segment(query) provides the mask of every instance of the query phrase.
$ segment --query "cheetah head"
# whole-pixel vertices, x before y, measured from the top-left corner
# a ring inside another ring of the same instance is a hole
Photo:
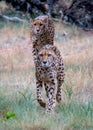
[[[53,50],[51,49],[41,49],[41,50],[38,55],[40,65],[43,67],[48,68],[46,67],[51,67],[54,63],[55,58],[56,56]]]
[[[45,27],[46,25],[44,21],[40,19],[36,19],[32,21],[32,30],[33,34],[34,34],[38,36],[44,33]]]

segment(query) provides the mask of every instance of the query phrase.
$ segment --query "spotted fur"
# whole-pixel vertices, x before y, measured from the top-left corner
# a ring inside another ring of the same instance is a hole
[[[53,20],[47,16],[40,16],[36,18],[31,22],[31,27],[30,31],[31,29],[30,34],[33,48],[33,52],[34,62],[36,62],[36,57],[38,56],[36,56],[38,52],[43,46],[44,45],[48,44],[46,43],[53,45],[54,41],[54,36],[55,30]]]
[[[64,67],[62,58],[59,51],[56,46],[50,45],[45,45],[38,53],[37,57],[36,66],[35,65],[36,69],[36,79],[37,95],[37,100],[42,107],[46,107],[46,112],[51,112],[55,106],[56,104],[56,100],[59,104],[61,101],[61,88],[62,84],[64,81]],[[42,88],[44,84],[44,86],[46,91],[47,99],[48,97],[48,102],[46,103],[43,101],[42,96]]]

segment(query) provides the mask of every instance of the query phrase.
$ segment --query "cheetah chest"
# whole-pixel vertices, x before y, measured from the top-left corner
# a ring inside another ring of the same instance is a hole
[[[51,79],[55,79],[57,77],[57,73],[56,72],[52,67],[51,70],[49,69],[50,70],[46,69],[41,69],[39,72],[39,76],[40,80],[44,81],[44,82],[48,81],[46,82],[53,80]]]

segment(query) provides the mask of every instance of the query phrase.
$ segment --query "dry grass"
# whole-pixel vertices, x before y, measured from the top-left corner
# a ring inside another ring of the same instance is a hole
[[[93,47],[92,40],[93,42],[92,32],[86,32],[82,30],[81,30],[74,26],[72,27],[70,27],[60,23],[58,24],[55,23],[56,29],[55,41],[55,45],[59,48],[62,54],[64,60],[65,66],[65,70],[66,76],[65,80],[66,84],[70,83],[73,90],[74,95],[77,96],[78,94],[82,96],[80,97],[85,96],[82,98],[85,98],[91,94],[91,97],[93,92],[92,86],[93,78],[93,72],[92,74],[93,68]],[[26,71],[34,68],[33,60],[32,55],[31,48],[31,44],[29,36],[29,29],[25,29],[25,25],[21,25],[20,29],[15,28],[11,28],[11,26],[5,26],[0,32],[1,39],[0,40],[0,65],[1,79],[2,77],[2,73],[9,72],[26,70]]]
[[[85,31],[81,30],[75,26],[71,27],[64,25],[63,26],[59,24],[60,25],[57,25],[56,33],[60,35],[62,37],[57,39],[56,40],[56,44],[59,48],[62,53],[65,65],[66,75],[66,81],[65,79],[66,84],[69,83],[70,83],[71,87],[73,91],[73,98],[78,97],[80,101],[84,101],[85,102],[90,98],[92,98],[93,94],[93,84],[92,86],[93,80],[93,72],[92,74],[93,68],[93,46],[92,41],[93,43],[93,38],[92,36],[93,32]],[[66,32],[67,35],[64,36],[64,32]]]
[[[35,84],[34,67],[31,48],[31,44],[29,36],[29,26],[26,22],[26,24],[18,25],[13,25],[13,23],[6,23],[0,30],[0,84],[0,95],[3,96],[7,97],[10,99],[15,99],[18,93],[23,97],[26,99],[28,104],[26,104],[32,113],[32,115],[25,107],[24,117],[22,117],[22,122],[19,118],[17,122],[13,120],[16,125],[20,121],[21,127],[16,130],[36,130],[34,129],[41,130],[49,130],[44,127],[40,124],[44,124],[44,126],[47,126],[45,122],[45,120],[52,130],[53,130],[55,126],[55,130],[58,128],[58,130],[75,130],[74,127],[74,123],[78,122],[77,123],[83,126],[79,120],[77,119],[74,120],[74,115],[73,118],[71,113],[69,113],[70,116],[66,115],[65,117],[64,114],[70,110],[71,107],[71,112],[73,112],[73,110],[72,110],[75,106],[75,104],[70,106],[69,107],[69,103],[73,103],[73,101],[78,102],[76,101],[82,102],[86,104],[88,103],[88,101],[92,100],[93,94],[93,40],[93,32],[84,31],[74,26],[70,27],[69,25],[65,25],[59,22],[60,23],[55,23],[56,30],[55,39],[55,44],[59,49],[60,50],[64,60],[65,70],[65,82],[62,88],[62,92],[63,106],[60,106],[57,108],[59,112],[57,116],[57,118],[59,122],[54,123],[56,118],[50,119],[47,118],[42,115],[44,115],[43,110],[38,106],[37,108],[37,102],[35,102],[35,108],[32,103],[32,108],[29,108],[30,104],[31,101],[28,100],[28,96],[30,100],[30,94],[27,94],[30,92],[34,94],[32,96],[34,100],[35,98]],[[9,128],[9,124],[11,124],[12,120],[9,120],[4,129],[4,127],[0,130],[6,130],[6,128]],[[37,119],[38,116],[40,118],[39,122],[32,119]],[[17,107],[16,109],[17,105],[14,109],[17,114]],[[31,119],[31,124],[27,122]],[[64,123],[68,120],[70,121],[66,124]],[[86,124],[86,121],[83,121],[84,125]],[[52,122],[54,126],[51,126],[51,122]],[[86,130],[84,129],[77,129],[80,130]],[[68,104],[65,107],[64,104]],[[0,114],[0,117],[2,117],[2,114]],[[30,119],[31,115],[33,118]],[[24,106],[21,106],[21,110],[22,108]],[[62,118],[60,119],[61,114]],[[77,110],[77,114],[78,116],[78,112]],[[58,127],[58,123],[60,124]],[[87,125],[86,127],[83,128],[87,128]],[[62,113],[63,110],[64,113]],[[74,113],[76,113],[75,110]],[[38,124],[35,123],[38,122]],[[36,114],[34,113],[37,112]]]

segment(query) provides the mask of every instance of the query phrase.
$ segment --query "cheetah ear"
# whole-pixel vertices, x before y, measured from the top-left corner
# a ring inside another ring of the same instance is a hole
[[[56,60],[56,54],[55,53],[52,55],[54,60]]]
[[[51,52],[53,57],[56,58],[56,55],[54,51]]]
[[[42,21],[44,21],[47,29],[48,29],[48,16]]]
[[[54,45],[52,48],[55,53],[57,49]]]
[[[56,54],[54,52],[54,58],[56,58]]]
[[[34,19],[30,19],[30,20],[31,25],[34,21]]]

